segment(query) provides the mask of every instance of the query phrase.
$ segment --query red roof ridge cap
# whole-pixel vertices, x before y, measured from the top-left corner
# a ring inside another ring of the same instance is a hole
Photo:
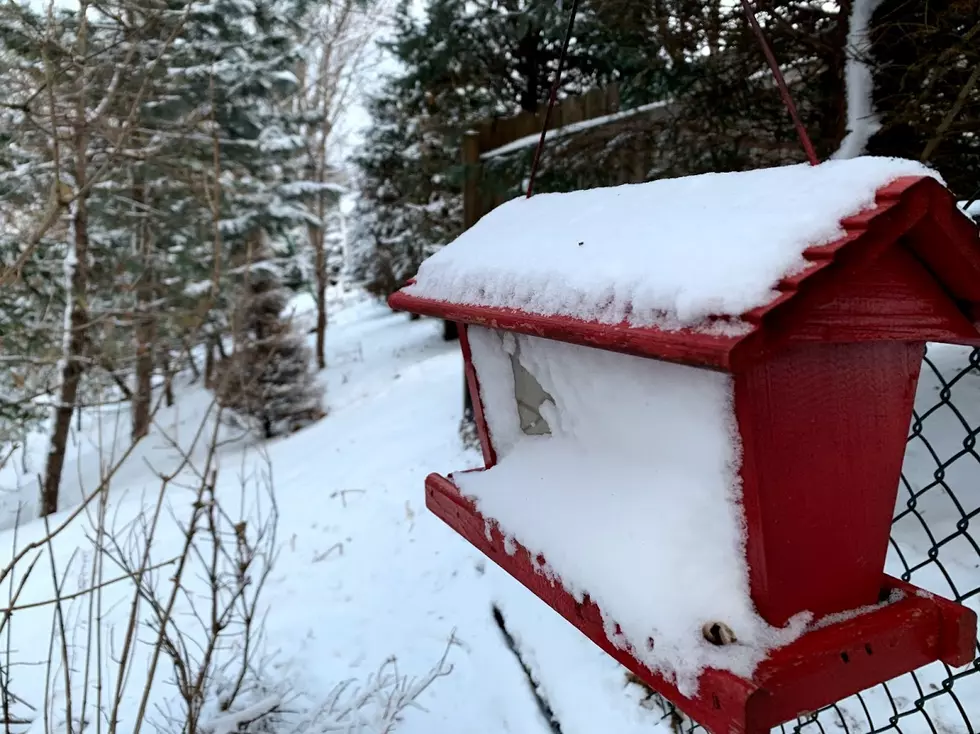
[[[742,314],[741,318],[753,324],[760,325],[764,316],[792,299],[797,293],[803,282],[828,266],[833,264],[841,250],[865,236],[872,222],[900,204],[911,189],[926,181],[938,182],[927,176],[912,175],[899,177],[876,191],[875,204],[856,214],[843,218],[840,223],[845,231],[844,235],[831,242],[806,248],[802,254],[808,265],[795,273],[782,277],[773,288],[780,294],[767,303]]]
[[[918,175],[909,175],[896,178],[888,184],[879,188],[876,192],[876,201],[882,201],[900,198],[908,189],[923,180],[936,180],[928,176]]]

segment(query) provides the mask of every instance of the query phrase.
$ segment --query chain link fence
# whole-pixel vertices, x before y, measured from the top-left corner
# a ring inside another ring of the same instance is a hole
[[[976,449],[980,430],[980,350],[939,344],[929,346],[923,363],[897,501],[886,572],[980,611],[980,487],[980,455]],[[957,670],[938,662],[843,700],[773,731],[783,734],[882,734],[980,734],[980,639],[973,664]],[[678,734],[704,732],[703,728],[677,714],[667,703],[658,701],[665,719]]]

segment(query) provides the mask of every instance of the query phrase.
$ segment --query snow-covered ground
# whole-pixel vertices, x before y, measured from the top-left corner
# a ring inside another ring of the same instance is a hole
[[[494,606],[502,611],[506,629],[565,734],[592,734],[670,731],[660,712],[640,705],[642,691],[625,683],[624,671],[554,613],[424,510],[422,486],[426,473],[475,466],[480,458],[460,448],[461,367],[457,343],[442,343],[439,322],[415,321],[356,295],[337,305],[328,333],[328,417],[306,430],[261,446],[247,443],[228,429],[222,429],[216,495],[229,511],[256,520],[256,491],[270,469],[279,509],[278,556],[263,596],[268,607],[259,678],[294,711],[313,711],[345,680],[367,687],[383,663],[394,655],[400,675],[421,680],[446,651],[450,674],[436,678],[404,716],[398,731],[424,733],[497,732],[546,733],[552,730],[529,686],[527,674],[495,621]],[[901,487],[888,570],[896,575],[913,566],[912,582],[946,596],[967,595],[964,603],[979,610],[980,558],[963,517],[980,509],[980,465],[973,447],[980,422],[980,376],[976,368],[943,387],[970,366],[968,349],[933,346],[920,383],[916,405],[920,419],[906,457],[907,488]],[[58,622],[55,605],[30,606],[53,597],[51,562],[43,545],[41,558],[17,600],[17,611],[0,637],[0,657],[10,662],[11,689],[25,701],[14,712],[35,722],[18,731],[65,731],[62,653],[49,651],[52,625]],[[156,428],[112,476],[107,523],[122,537],[137,537],[160,488],[159,474],[179,469],[183,451],[198,468],[207,458],[206,440],[194,441],[210,407],[210,394],[183,375],[176,406],[159,412]],[[951,697],[942,691],[951,671],[938,664],[827,711],[813,730],[839,730],[838,716],[852,732],[877,731],[899,713],[902,732],[961,732],[980,721],[980,674],[958,678]],[[86,411],[65,471],[64,512],[51,519],[53,528],[99,483],[100,474],[127,445],[128,412]],[[12,530],[18,505],[23,519],[32,517],[37,473],[42,465],[44,442],[40,435],[23,456],[18,452],[0,473],[0,569],[14,552],[45,536],[43,523],[29,520]],[[57,577],[67,574],[62,595],[91,586],[93,510],[82,515],[51,544]],[[116,582],[102,589],[104,689],[114,690],[116,663],[130,613],[132,583]],[[93,632],[87,618],[88,595],[65,603],[74,711],[80,710],[82,671]],[[153,631],[144,625],[118,710],[122,723],[135,716],[149,664]],[[148,701],[150,724],[161,724],[179,700],[167,662],[158,665],[159,684]],[[189,514],[195,470],[185,466],[166,489],[166,506],[181,520]],[[183,533],[176,520],[165,514],[153,542],[152,563],[179,556]],[[206,580],[195,570],[185,581],[191,595],[206,596]],[[5,601],[24,577],[24,565],[0,586]],[[48,678],[55,710],[46,729],[42,708]],[[367,707],[364,732],[376,732],[383,713]],[[189,602],[180,600],[174,614],[190,615]],[[114,581],[120,570],[107,567],[103,577]],[[92,692],[86,701],[91,715],[96,703]],[[169,570],[155,580],[165,588]],[[938,557],[928,556],[939,540]],[[291,726],[305,723],[295,714]]]
[[[353,679],[363,686],[392,655],[402,676],[425,676],[448,648],[449,674],[434,681],[405,716],[399,731],[412,733],[517,732],[532,734],[551,730],[530,689],[526,674],[494,619],[493,604],[502,610],[509,631],[567,734],[657,732],[661,714],[638,706],[642,691],[626,684],[622,669],[424,510],[422,484],[427,472],[475,466],[478,456],[461,449],[458,433],[462,378],[457,343],[442,343],[439,323],[409,320],[372,301],[354,299],[331,317],[326,373],[330,416],[308,429],[259,448],[222,430],[216,496],[235,513],[243,484],[249,487],[243,517],[255,517],[254,489],[271,467],[279,513],[280,553],[263,595],[268,608],[261,677],[270,686],[298,697],[288,709],[313,709],[340,683]],[[186,376],[177,389],[178,404],[157,414],[157,427],[112,477],[107,523],[123,536],[148,516],[161,483],[158,475],[180,468],[180,455],[170,437],[199,465],[207,459],[206,441],[193,441],[210,405],[210,395]],[[35,721],[22,732],[64,731],[64,687],[57,644],[48,671],[49,643],[57,606],[49,604],[16,612],[10,622],[9,658],[12,690],[26,702],[16,712]],[[55,528],[73,506],[99,485],[100,468],[112,464],[105,449],[114,445],[116,457],[127,443],[128,412],[86,412],[65,470],[64,512],[50,519]],[[40,521],[22,522],[16,532],[10,528],[19,502],[22,518],[33,517],[32,503],[45,443],[40,439],[27,450],[26,464],[18,454],[0,473],[1,502],[0,568],[6,566],[13,550],[45,537]],[[82,515],[51,544],[57,577],[68,571],[62,595],[91,586],[93,512]],[[102,589],[105,691],[114,690],[116,664],[129,617],[133,584],[120,582]],[[88,596],[65,603],[74,710],[79,711],[86,645],[93,633],[87,621]],[[123,722],[136,716],[155,632],[144,626],[118,712]],[[179,700],[169,663],[161,662],[156,675],[161,682],[149,700],[149,723],[160,725]],[[16,601],[21,608],[54,597],[47,550]],[[178,522],[164,513],[153,543],[153,563],[179,556],[183,535]],[[186,466],[166,490],[166,504],[181,521],[188,517],[195,472]],[[46,730],[41,706],[49,672],[56,709]],[[185,582],[192,594],[207,595],[206,579],[189,571]],[[22,582],[23,570],[0,587],[3,600]],[[189,603],[180,600],[174,613],[190,614]],[[156,582],[165,588],[169,569],[159,572]],[[120,576],[119,569],[106,567],[105,579]],[[90,717],[96,704],[92,692],[87,701]],[[0,647],[8,646],[7,634],[0,634]]]

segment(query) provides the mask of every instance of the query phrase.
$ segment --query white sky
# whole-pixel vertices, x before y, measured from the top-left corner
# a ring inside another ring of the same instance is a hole
[[[365,131],[370,125],[371,120],[366,105],[367,99],[379,88],[383,78],[399,71],[399,62],[387,54],[383,54],[379,51],[374,61],[375,67],[367,76],[366,83],[359,88],[357,96],[342,117],[340,125],[344,132],[345,142],[342,154],[346,157],[353,153],[363,141]],[[415,18],[422,20],[429,0],[413,0],[412,12]],[[377,40],[385,40],[385,34],[381,32]]]

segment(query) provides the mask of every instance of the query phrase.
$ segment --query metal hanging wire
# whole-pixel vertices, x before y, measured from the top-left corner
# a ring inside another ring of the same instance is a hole
[[[560,52],[555,78],[551,88],[540,137],[536,149],[529,176],[526,197],[531,198],[533,191],[533,185],[539,165],[554,105],[555,105],[575,19],[578,11],[579,0],[572,0],[568,21]]]
[[[795,126],[802,145],[811,165],[818,165],[820,162],[791,95],[790,91],[773,52],[758,21],[755,8],[750,0],[740,0],[749,23],[759,42],[775,79],[784,103],[787,108]]]
[[[750,0],[741,0],[741,4],[750,25],[762,49],[781,95],[783,101],[793,122],[805,153],[811,165],[818,165],[820,161],[799,113],[778,63],[756,15],[756,9]],[[528,180],[526,197],[530,198],[533,193],[533,187],[542,154],[566,59],[569,44],[579,6],[579,0],[572,0],[568,21],[560,52],[556,74],[551,89],[540,136],[535,152]]]

